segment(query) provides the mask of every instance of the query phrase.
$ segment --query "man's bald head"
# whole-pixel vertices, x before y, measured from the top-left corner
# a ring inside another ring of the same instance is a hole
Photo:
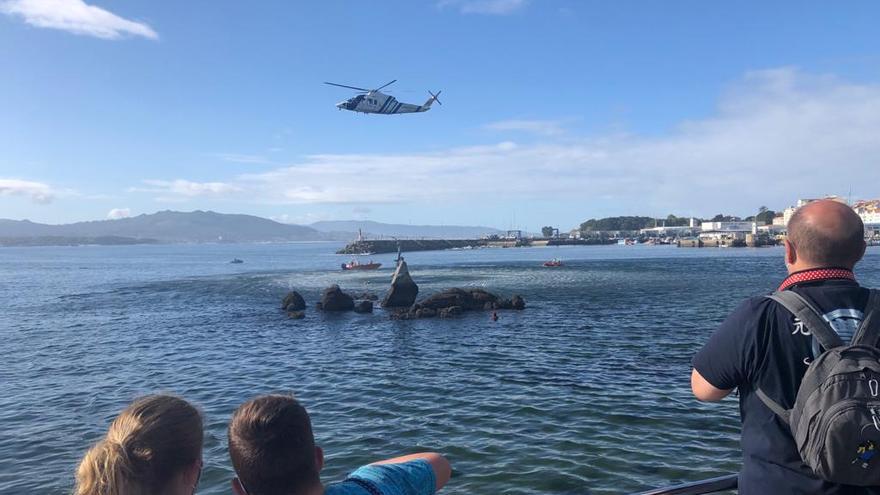
[[[834,200],[822,200],[810,203],[799,209],[791,218],[788,225],[788,240],[795,250],[797,257],[802,263],[814,266],[851,268],[862,258],[865,248],[863,220],[848,206]]]

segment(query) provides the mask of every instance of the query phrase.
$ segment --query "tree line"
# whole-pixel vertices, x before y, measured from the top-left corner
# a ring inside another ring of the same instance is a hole
[[[664,218],[657,218],[645,216],[620,216],[590,219],[580,224],[579,229],[582,232],[611,231],[633,231],[660,226],[674,227],[679,226],[688,226],[691,217],[682,217],[671,214]],[[696,218],[698,224],[704,221],[721,222],[744,221],[756,221],[760,224],[769,224],[777,214],[772,210],[762,206],[757,214],[743,218],[734,215],[718,214],[710,219]]]

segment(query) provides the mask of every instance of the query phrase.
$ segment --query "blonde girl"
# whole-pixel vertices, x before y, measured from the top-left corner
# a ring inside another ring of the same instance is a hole
[[[138,399],[122,412],[112,423],[105,437],[87,452],[77,469],[75,495],[191,495],[195,492],[201,472],[202,460],[203,427],[200,412],[183,399],[167,395],[152,395]]]

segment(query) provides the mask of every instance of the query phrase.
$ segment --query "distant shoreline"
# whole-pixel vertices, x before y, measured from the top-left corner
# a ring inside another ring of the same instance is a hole
[[[343,241],[331,240],[313,240],[291,241],[286,240],[270,241],[256,241],[250,240],[234,241],[206,241],[202,242],[190,241],[180,241],[140,238],[121,237],[113,236],[86,237],[48,236],[37,236],[33,237],[0,237],[0,248],[7,247],[72,247],[105,246],[159,245],[224,245],[247,244],[255,245],[266,244],[308,244],[329,243],[338,244]]]
[[[76,246],[99,245],[103,246],[126,245],[159,244],[159,240],[153,239],[112,236],[83,237],[75,236],[33,236],[31,237],[0,237],[0,247],[38,247],[61,246]]]

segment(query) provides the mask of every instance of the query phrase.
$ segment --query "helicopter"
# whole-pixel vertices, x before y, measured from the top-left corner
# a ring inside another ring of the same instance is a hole
[[[438,98],[440,91],[435,94],[428,90],[431,97],[422,105],[399,102],[392,96],[385,94],[380,91],[394,83],[395,79],[375,89],[368,89],[328,82],[324,84],[360,91],[358,95],[336,104],[337,109],[372,114],[390,114],[417,113],[429,111],[434,102],[442,105]]]

